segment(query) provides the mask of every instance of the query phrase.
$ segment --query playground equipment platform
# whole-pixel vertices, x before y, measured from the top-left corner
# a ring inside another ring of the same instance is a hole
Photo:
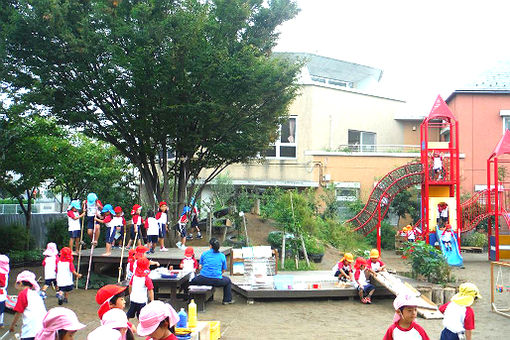
[[[332,275],[331,271],[302,271],[298,272],[281,272],[272,278],[293,276],[292,283],[288,282],[291,289],[286,284],[280,289],[275,289],[274,284],[279,284],[271,280],[266,286],[254,287],[245,276],[230,276],[232,283],[232,290],[233,290],[247,299],[249,304],[256,299],[264,300],[273,299],[303,299],[326,298],[358,298],[358,294],[357,289],[351,286],[345,288],[336,286],[337,278]],[[393,293],[380,285],[376,287],[374,296],[381,296],[392,297]],[[315,284],[316,288],[312,288]]]
[[[177,248],[169,248],[167,252],[161,252],[158,247],[153,254],[147,254],[147,256],[150,260],[159,262],[161,266],[166,266],[170,265],[177,266],[179,265],[184,256],[184,251]],[[118,265],[120,263],[121,249],[113,248],[110,256],[102,256],[105,252],[106,248],[95,248],[92,258],[92,262],[94,265],[101,264],[114,264]],[[83,266],[88,263],[90,256],[90,249],[82,250],[81,265]],[[199,261],[201,254],[210,249],[209,247],[193,247],[194,249],[196,259]],[[230,259],[231,247],[221,247],[220,250],[227,258],[227,263]],[[128,250],[124,250],[123,259],[123,264],[127,264]]]

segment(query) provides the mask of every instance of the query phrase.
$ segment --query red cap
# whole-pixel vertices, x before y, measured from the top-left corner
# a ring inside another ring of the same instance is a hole
[[[65,247],[61,249],[60,254],[60,261],[65,262],[72,262],[73,260],[72,251],[69,247]]]
[[[148,250],[149,252],[149,248],[148,248],[144,246],[140,245],[135,248],[135,252],[139,254],[143,254],[147,252]]]
[[[122,212],[122,208],[119,206],[117,206],[114,208],[114,212],[117,213],[121,213]]]
[[[136,214],[137,211],[140,207],[141,209],[141,206],[137,204],[136,204],[132,207],[131,214],[132,215]]]
[[[194,251],[193,247],[187,247],[185,250],[184,255],[188,257],[190,257],[194,255]]]
[[[128,288],[113,284],[109,284],[105,286],[104,286],[97,291],[96,296],[96,302],[101,305],[102,304],[114,296],[125,291]]]
[[[166,205],[167,205],[167,203],[163,201],[159,203],[159,207],[161,208],[161,206]]]
[[[367,266],[367,262],[364,258],[360,257],[359,256],[356,260],[354,267],[357,269],[360,268],[361,265]]]
[[[149,275],[150,271],[150,266],[149,259],[145,257],[143,257],[137,260],[137,265],[134,275],[140,277],[145,277]]]

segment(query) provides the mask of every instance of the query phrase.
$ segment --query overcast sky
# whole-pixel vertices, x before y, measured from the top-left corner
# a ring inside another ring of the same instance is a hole
[[[497,61],[510,60],[510,1],[485,0],[481,1],[461,0],[349,0],[297,0],[301,11],[295,19],[286,23],[280,27],[281,36],[276,51],[309,52],[379,68],[384,71],[380,86],[385,93],[408,101],[410,113],[428,113],[437,95],[441,94],[444,99],[454,90],[473,80],[482,72],[494,66]]]

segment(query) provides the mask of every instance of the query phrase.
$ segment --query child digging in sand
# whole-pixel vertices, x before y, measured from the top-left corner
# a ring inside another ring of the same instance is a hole
[[[418,303],[415,297],[403,293],[398,295],[393,302],[395,313],[393,323],[386,332],[383,340],[398,340],[402,339],[417,340],[429,340],[428,336],[423,328],[415,322],[417,315],[417,305]]]

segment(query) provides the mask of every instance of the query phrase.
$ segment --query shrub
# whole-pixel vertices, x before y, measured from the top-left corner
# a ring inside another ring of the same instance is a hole
[[[236,194],[235,199],[235,203],[238,211],[249,212],[250,212],[254,205],[255,199],[253,195],[243,186]]]
[[[488,243],[488,239],[486,234],[478,232],[474,232],[468,236],[463,240],[463,244],[467,246],[480,247],[485,248],[483,247],[487,247]]]
[[[362,235],[353,231],[353,228],[349,225],[330,219],[320,222],[318,235],[321,240],[323,240],[343,252],[355,252],[358,250],[363,251],[371,248]]]
[[[395,235],[396,231],[394,227],[390,225],[388,221],[384,220],[381,224],[381,245],[382,249],[389,250],[395,250]],[[373,247],[376,247],[377,243],[377,228],[375,230],[368,234],[365,240]]]
[[[312,254],[324,254],[325,248],[322,242],[319,241],[314,237],[307,236],[304,240],[307,253]]]
[[[283,190],[279,188],[269,188],[264,191],[261,198],[260,207],[261,216],[265,218],[274,218],[275,213],[276,215],[277,208],[276,206],[278,198],[283,192]]]
[[[13,265],[26,262],[38,262],[42,261],[43,257],[42,252],[44,252],[40,249],[35,249],[33,250],[27,250],[29,251],[21,250],[14,250],[7,253],[8,258],[9,257],[11,265]]]
[[[7,253],[11,251],[21,251],[25,250],[30,249],[34,247],[34,241],[33,237],[30,233],[25,227],[18,224],[15,224],[7,226],[0,226],[0,232],[2,236],[0,239],[0,253]]]
[[[68,246],[69,238],[67,220],[67,218],[63,218],[61,219],[56,219],[47,224],[47,228],[46,241],[47,243],[52,242],[56,243],[59,250],[63,247]]]
[[[444,283],[449,282],[452,280],[450,267],[448,265],[442,253],[434,247],[422,241],[418,241],[414,243],[406,243],[404,250],[404,255],[402,256],[411,266],[413,278],[417,278],[420,276],[424,277],[427,281],[434,283]]]
[[[298,268],[296,268],[296,265],[295,260],[291,259],[286,259],[285,261],[285,265],[284,269],[281,265],[281,260],[278,264],[279,268],[279,270],[292,271],[302,271],[315,270],[316,268],[314,263],[310,261],[310,266],[307,266],[307,264],[305,260],[299,260],[298,263]]]

